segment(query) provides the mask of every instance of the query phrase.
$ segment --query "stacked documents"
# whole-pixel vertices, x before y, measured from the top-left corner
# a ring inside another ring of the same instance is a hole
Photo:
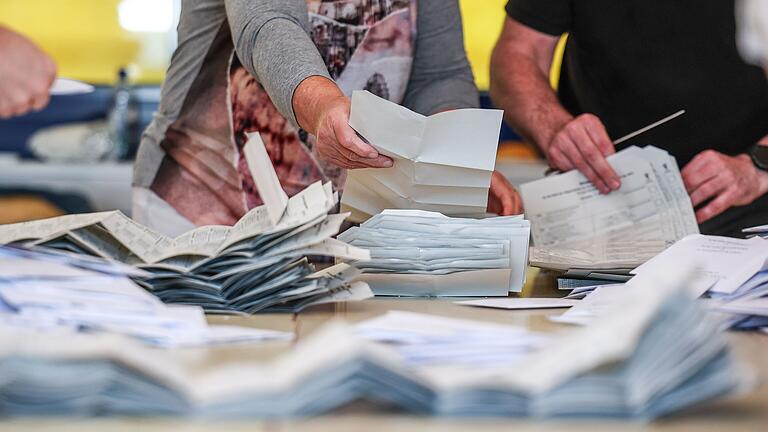
[[[370,295],[368,288],[361,284],[349,285],[349,281],[358,274],[355,270],[343,265],[322,273],[316,273],[305,256],[327,256],[345,260],[366,260],[369,256],[367,251],[347,245],[334,239],[347,215],[327,214],[337,205],[337,197],[330,184],[316,183],[289,199],[283,191],[259,135],[254,134],[245,147],[245,154],[256,184],[265,204],[250,211],[234,226],[208,226],[198,228],[174,238],[167,237],[138,224],[119,212],[73,215],[0,227],[0,244],[25,242],[30,245],[41,246],[101,257],[136,266],[150,273],[150,277],[136,278],[137,282],[166,302],[201,306],[208,312],[241,312],[252,313],[267,310],[295,311],[315,302],[339,298],[360,299]]]
[[[696,267],[696,277],[690,284],[692,294],[697,296],[704,294],[709,298],[707,304],[714,309],[727,314],[727,326],[743,329],[753,329],[768,326],[768,241],[760,237],[746,239],[699,235],[695,235],[685,238],[634,271],[635,276],[630,284],[639,284],[652,275],[662,273],[671,267],[690,262]]]
[[[382,154],[394,159],[394,167],[385,169],[361,169],[349,171],[342,202],[342,209],[353,213],[352,220],[361,221],[388,208],[429,210],[449,215],[475,216],[486,214],[489,185],[494,168],[503,113],[497,110],[466,109],[446,112],[426,117],[364,91],[353,93],[350,124],[357,132]]]
[[[133,282],[126,276],[143,276],[143,272],[131,267],[110,263],[106,261],[55,252],[39,252],[16,248],[0,247],[0,328],[64,332],[93,331],[117,333],[134,337],[151,344],[162,346],[182,346],[254,341],[292,338],[292,334],[230,326],[208,326],[202,310],[194,306],[167,306]]]
[[[366,282],[377,295],[411,296],[507,296],[509,292],[520,292],[525,281],[530,231],[530,223],[521,216],[474,219],[452,218],[438,213],[416,210],[387,210],[369,219],[359,227],[353,227],[337,237],[354,247],[364,248],[370,251],[371,259],[354,264],[365,272],[358,280]]]
[[[760,236],[758,237],[768,238],[768,225],[761,225],[763,226],[758,226],[745,229],[741,231],[748,236],[746,237],[751,237]]]
[[[724,337],[702,307],[679,288],[680,277],[656,280],[655,289],[627,290],[617,309],[586,326],[550,339],[511,327],[400,313],[369,321],[353,329],[341,323],[330,324],[280,357],[265,361],[238,358],[216,365],[206,364],[204,359],[147,349],[128,340],[96,336],[75,335],[69,338],[0,331],[0,411],[5,415],[67,414],[72,415],[145,415],[158,414],[221,418],[306,416],[324,413],[360,399],[413,413],[452,416],[503,416],[548,418],[583,417],[652,419],[731,393],[745,383],[741,369],[737,366]],[[458,349],[466,341],[467,351]],[[429,350],[417,347],[423,343]]]
[[[533,333],[521,327],[434,316],[402,311],[391,311],[384,315],[358,324],[355,328],[357,335],[366,339],[390,345],[407,363],[413,366],[438,365],[460,365],[468,367],[496,367],[508,365],[536,349],[544,346],[550,338],[542,334]]]
[[[532,224],[534,247],[531,253],[531,265],[559,270],[578,269],[631,269],[641,264],[685,236],[699,232],[692,205],[685,188],[676,161],[667,152],[652,146],[641,148],[633,146],[607,158],[622,181],[622,188],[604,196],[579,172],[573,171],[522,185],[521,192],[528,217]]]

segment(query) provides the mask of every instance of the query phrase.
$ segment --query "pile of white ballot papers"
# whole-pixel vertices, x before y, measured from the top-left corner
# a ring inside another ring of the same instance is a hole
[[[137,223],[117,211],[89,214],[69,215],[50,219],[0,226],[0,244],[19,243],[63,250],[79,254],[96,256],[135,266],[149,272],[149,277],[136,277],[135,281],[166,302],[201,306],[208,312],[226,312],[295,311],[317,302],[364,299],[372,295],[365,284],[349,284],[359,271],[342,265],[317,274],[305,256],[326,256],[344,260],[367,260],[370,254],[365,250],[350,246],[331,238],[338,233],[347,215],[329,214],[339,201],[330,184],[315,183],[290,199],[284,193],[259,135],[254,133],[245,147],[246,158],[257,187],[265,204],[250,211],[233,226],[207,226],[198,228],[174,238],[167,237]]]
[[[480,219],[452,218],[439,213],[416,210],[386,210],[356,227],[351,228],[338,236],[339,240],[370,251],[371,259],[354,263],[364,273],[356,279],[368,284],[376,295],[397,296],[507,296],[509,292],[520,292],[525,281],[530,231],[530,223],[521,216],[499,217]]]
[[[768,225],[762,225],[760,226],[752,227],[741,230],[745,234],[750,238],[753,237],[759,237],[768,238]]]
[[[557,175],[522,185],[521,189],[527,217],[531,220],[534,246],[531,252],[531,265],[558,270],[581,269],[633,269],[687,235],[699,233],[692,205],[683,183],[676,160],[666,152],[653,146],[642,148],[633,146],[608,157],[608,161],[621,178],[622,185],[619,190],[603,196],[581,173],[574,171]]]
[[[37,331],[67,333],[82,331],[91,332],[109,332],[130,336],[155,346],[170,347],[249,342],[267,340],[290,340],[293,334],[233,326],[208,326],[202,308],[194,306],[168,306],[131,281],[128,276],[143,276],[143,272],[134,268],[101,260],[57,252],[43,252],[0,246],[0,329],[15,330],[31,329]]]
[[[719,313],[723,327],[747,330],[768,329],[768,241],[758,237],[745,239],[700,235],[688,236],[633,271],[634,278],[625,284],[578,288],[566,298],[584,298],[566,313],[558,317],[552,317],[555,321],[573,324],[585,324],[617,307],[615,303],[620,302],[624,291],[634,289],[655,289],[649,281],[662,275],[673,273],[682,267],[690,267],[694,270],[685,285],[690,295],[697,297],[703,296],[701,301],[710,309]]]
[[[430,210],[449,215],[473,216],[485,215],[491,178],[494,169],[503,112],[497,110],[465,109],[446,112],[426,117],[364,91],[353,92],[350,125],[382,154],[393,159],[394,167],[384,169],[358,169],[349,171],[342,202],[342,210],[352,212],[352,220],[360,222],[389,208]]]
[[[31,335],[21,331],[0,331],[0,412],[7,416],[53,414],[82,415],[176,415],[202,418],[283,417],[318,415],[360,400],[412,413],[451,416],[496,416],[549,418],[574,417],[652,419],[732,393],[750,382],[733,357],[726,339],[702,307],[679,288],[679,278],[660,278],[655,289],[628,291],[619,308],[588,325],[548,338],[519,328],[421,315],[396,313],[351,327],[343,323],[332,323],[298,343],[293,350],[270,360],[231,358],[215,365],[195,356],[176,356],[174,352],[151,350],[126,339],[94,335],[63,338],[56,335]],[[420,342],[433,350],[419,349]]]
[[[695,267],[695,277],[688,284],[693,295],[706,294],[708,307],[727,315],[726,322],[727,326],[740,329],[768,328],[768,241],[760,237],[741,239],[715,236],[693,235],[680,241],[659,255],[633,271],[635,275],[630,284],[641,284],[646,279],[667,270],[670,266],[678,266],[682,263],[692,263]]]

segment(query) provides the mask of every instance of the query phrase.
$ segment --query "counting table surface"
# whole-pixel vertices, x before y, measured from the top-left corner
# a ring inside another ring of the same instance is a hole
[[[628,431],[642,430],[659,431],[768,431],[768,385],[760,385],[755,389],[744,394],[705,404],[650,423],[581,420],[529,421],[522,419],[464,419],[423,417],[404,414],[360,403],[354,404],[332,414],[319,417],[287,421],[252,421],[192,420],[169,418],[53,418],[5,419],[0,421],[0,431],[27,432],[54,431],[158,431],[171,430],[176,432],[223,431],[371,432],[393,430],[401,432],[486,430],[491,431]],[[539,310],[509,311],[453,305],[453,300],[377,298],[360,302],[316,306],[296,315],[282,314],[257,315],[249,318],[213,316],[208,319],[213,323],[225,323],[296,332],[296,341],[198,350],[192,354],[205,357],[206,362],[216,363],[239,358],[269,359],[290,349],[292,344],[306,337],[329,321],[338,318],[353,322],[369,319],[392,309],[516,325],[543,332],[567,332],[573,329],[549,321],[546,316],[560,313],[564,310]],[[768,335],[751,332],[728,332],[735,352],[758,373],[758,382],[768,382]],[[555,289],[554,277],[531,270],[522,297],[556,297],[563,295]]]

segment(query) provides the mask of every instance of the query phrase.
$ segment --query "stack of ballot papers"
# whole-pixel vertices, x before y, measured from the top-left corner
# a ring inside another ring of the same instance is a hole
[[[768,238],[768,225],[761,225],[763,226],[758,226],[745,229],[741,231],[748,236],[746,237],[751,237],[760,236],[758,237]]]
[[[449,215],[475,216],[486,214],[489,187],[495,164],[503,112],[498,110],[466,109],[446,112],[426,117],[364,91],[353,92],[349,125],[382,154],[393,159],[394,167],[384,169],[358,169],[349,171],[342,202],[342,210],[352,212],[352,220],[359,222],[388,208],[429,210]]]
[[[253,134],[245,148],[246,158],[257,187],[265,204],[250,211],[234,226],[207,226],[198,228],[174,238],[167,237],[137,223],[117,211],[90,214],[70,215],[44,220],[0,226],[0,244],[16,243],[64,250],[79,254],[96,256],[132,265],[149,272],[149,276],[135,278],[136,282],[166,302],[201,306],[208,312],[226,312],[295,311],[317,302],[362,299],[373,295],[363,283],[349,284],[359,271],[342,264],[324,272],[316,273],[306,256],[326,256],[344,260],[365,260],[370,257],[368,251],[347,245],[333,238],[339,231],[347,214],[328,214],[336,206],[338,199],[330,184],[315,183],[290,199],[284,194],[259,134]]]
[[[521,185],[521,191],[527,216],[531,222],[534,245],[531,252],[531,265],[558,270],[581,269],[633,269],[687,235],[699,233],[692,205],[685,188],[676,161],[667,152],[652,146],[641,148],[633,146],[608,157],[608,161],[621,178],[622,188],[604,196],[581,173],[574,171]]]
[[[521,216],[474,219],[452,218],[439,213],[416,210],[385,210],[359,226],[351,228],[337,237],[352,246],[370,250],[371,259],[353,264],[365,273],[356,280],[366,282],[376,295],[395,296],[507,296],[509,292],[520,292],[525,281],[530,231],[530,223]]]
[[[634,270],[635,277],[629,284],[641,284],[652,275],[665,272],[669,267],[678,266],[682,263],[691,263],[695,268],[695,278],[688,283],[691,293],[697,296],[705,294],[707,298],[707,305],[717,311],[727,314],[726,322],[728,326],[740,329],[768,328],[768,241],[760,237],[746,239],[699,235],[694,235],[685,238],[643,265]]]
[[[153,345],[165,347],[191,346],[269,340],[290,340],[293,336],[288,333],[232,326],[208,326],[202,308],[191,306],[167,306],[130,280],[128,276],[142,276],[143,272],[131,267],[68,254],[32,251],[18,248],[0,247],[0,329],[33,329],[38,331],[75,332],[110,332],[131,336]]]
[[[504,366],[545,345],[550,340],[547,336],[530,332],[524,328],[505,325],[442,317],[402,311],[391,311],[386,314],[359,324],[355,326],[356,333],[363,338],[389,345],[411,366],[434,365],[460,365],[482,367],[493,367]]]
[[[325,413],[360,399],[421,415],[534,417],[539,418],[621,418],[649,420],[729,394],[751,384],[748,375],[734,358],[726,339],[706,311],[681,288],[682,279],[666,275],[658,280],[655,289],[626,291],[619,308],[589,324],[547,337],[512,327],[411,314],[395,313],[351,327],[341,322],[331,323],[277,358],[262,360],[237,358],[214,364],[195,357],[176,356],[174,352],[151,350],[116,336],[76,335],[65,339],[56,335],[31,335],[22,331],[0,331],[0,411],[6,416],[54,414],[83,415],[174,415],[204,418],[252,418],[305,416]],[[459,348],[466,342],[466,353]]]

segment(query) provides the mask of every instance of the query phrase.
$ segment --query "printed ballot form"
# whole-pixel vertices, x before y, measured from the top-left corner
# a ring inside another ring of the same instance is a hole
[[[361,221],[388,208],[429,210],[449,215],[478,216],[486,214],[488,191],[495,163],[503,112],[498,110],[469,109],[450,111],[426,117],[363,90],[353,93],[350,126],[382,154],[394,159],[393,168],[350,170],[342,199],[342,209],[353,213],[352,219]]]
[[[603,196],[582,173],[573,171],[522,185],[521,192],[528,217],[531,221],[534,244],[531,259],[535,265],[557,269],[580,268],[632,268],[644,262],[686,235],[698,233],[698,227],[690,200],[684,187],[676,161],[666,152],[654,147],[631,147],[607,158],[622,180],[622,188]]]

